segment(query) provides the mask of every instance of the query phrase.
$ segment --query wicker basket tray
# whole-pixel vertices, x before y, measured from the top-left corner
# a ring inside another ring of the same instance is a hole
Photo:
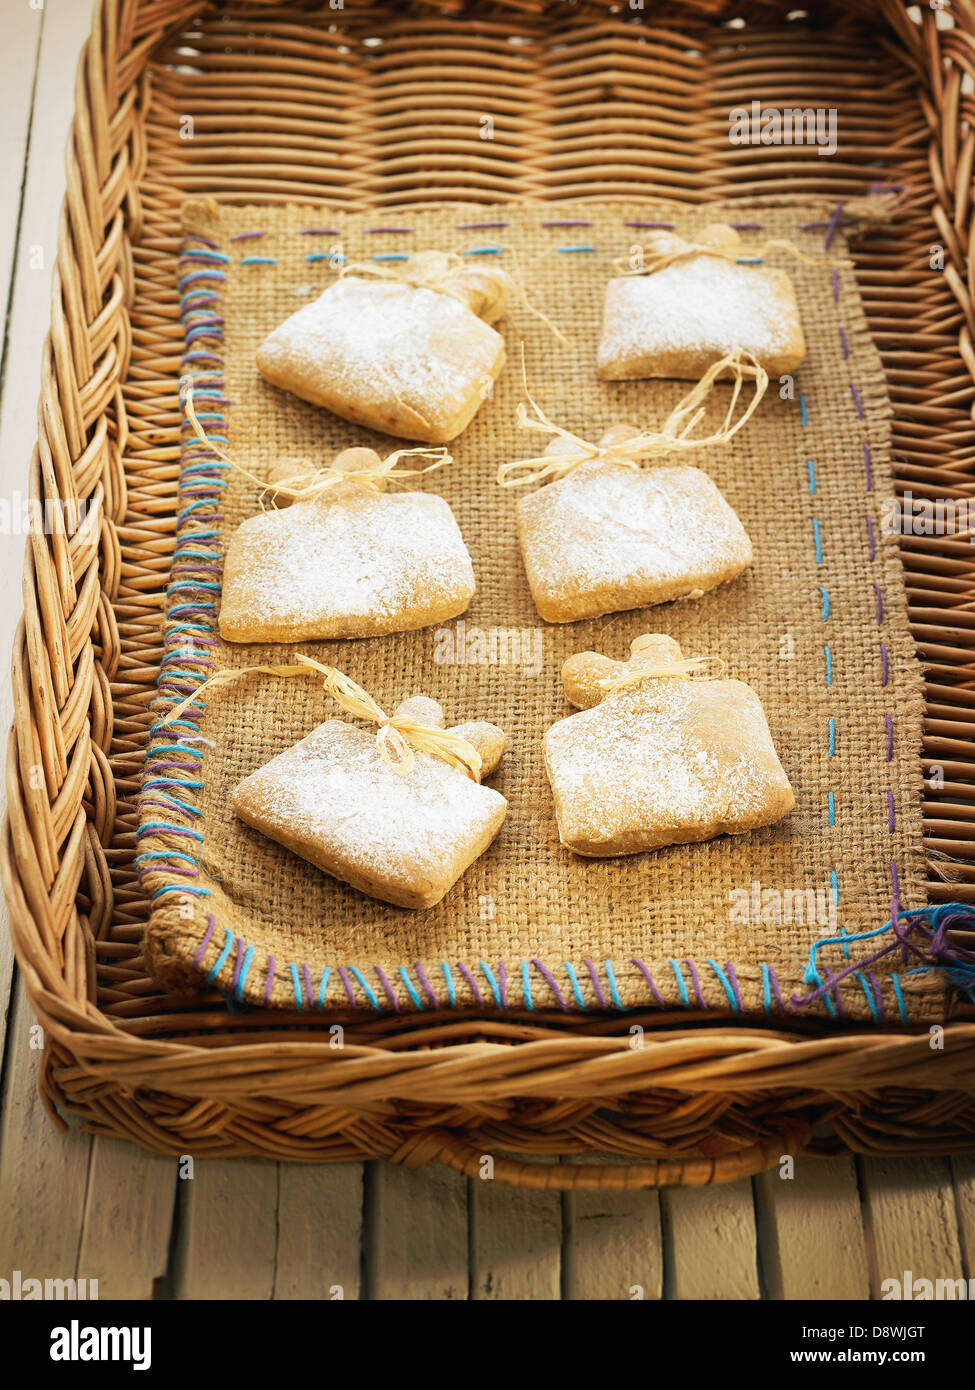
[[[26,611],[14,654],[15,723],[9,746],[3,870],[18,961],[48,1042],[41,1082],[47,1104],[78,1114],[94,1132],[124,1135],[160,1152],[334,1160],[380,1156],[409,1166],[437,1160],[474,1174],[484,1151],[498,1152],[496,1178],[529,1186],[704,1184],[758,1171],[784,1152],[947,1152],[970,1148],[975,1127],[975,1025],[960,1008],[934,1049],[927,1030],[838,1029],[810,1020],[757,1028],[715,1011],[667,1013],[348,1015],[341,1050],[328,1032],[337,1020],[274,1012],[233,1013],[220,996],[164,997],[145,972],[141,942],[148,910],[133,867],[136,794],[161,651],[163,609],[175,523],[180,421],[177,392],[182,335],[176,286],[180,203],[196,194],[245,203],[299,201],[347,210],[441,201],[665,197],[689,202],[788,193],[847,200],[883,183],[903,189],[896,231],[871,236],[858,255],[859,288],[888,373],[899,480],[917,497],[968,497],[975,376],[970,250],[975,139],[975,4],[956,0],[953,28],[926,6],[916,24],[899,0],[817,6],[814,30],[786,4],[546,5],[530,0],[460,5],[267,4],[256,0],[100,0],[79,75],[32,487],[39,499],[77,498],[91,505],[75,534],[33,535],[26,560]],[[913,629],[928,674],[925,761],[944,775],[924,788],[930,903],[975,902],[972,650],[975,562],[966,537],[913,536],[903,544]],[[753,100],[838,111],[839,153],[823,159],[814,147],[730,145],[728,111]],[[629,1166],[523,1164],[516,1156],[602,1151],[632,1155]],[[484,112],[497,113],[495,139],[477,138]],[[932,246],[944,248],[944,272],[932,271]]]

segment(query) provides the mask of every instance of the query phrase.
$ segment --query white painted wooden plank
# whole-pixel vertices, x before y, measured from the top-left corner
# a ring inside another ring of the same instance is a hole
[[[90,25],[90,8],[70,0],[49,0],[43,16],[25,4],[6,8],[0,69],[3,86],[0,169],[7,195],[0,217],[0,292],[5,298],[9,279],[11,286],[0,413],[0,496],[9,501],[24,491],[35,434],[42,345],[50,318],[50,283],[57,242],[58,215],[65,185],[63,152],[73,109],[73,81],[78,55]],[[4,1103],[0,1147],[0,1266],[48,1277],[68,1277],[75,1274],[92,1142],[75,1130],[65,1139],[56,1133],[36,1094],[39,1053],[30,1047],[32,1017],[20,988],[8,1024]],[[14,534],[0,548],[0,671],[9,672],[14,629],[22,607],[20,588],[25,539]],[[8,999],[12,965],[6,903],[0,903],[0,999]],[[22,156],[35,58],[37,66],[29,161],[21,206],[18,161]],[[0,680],[0,727],[7,729],[13,714],[9,680]],[[32,265],[30,247],[42,247],[41,265]],[[39,50],[37,40],[41,19],[45,20]],[[12,244],[20,217],[16,251]]]
[[[926,1158],[868,1158],[860,1160],[860,1184],[864,1202],[865,1231],[873,1298],[881,1298],[885,1279],[903,1281],[905,1274],[924,1279],[955,1278],[963,1276],[963,1263],[951,1169],[947,1160]]]
[[[29,463],[35,439],[42,345],[50,319],[50,283],[57,245],[58,217],[65,186],[63,153],[73,110],[73,82],[78,53],[91,25],[88,5],[67,0],[50,0],[45,11],[32,10],[27,3],[7,7],[0,50],[0,186],[6,191],[0,207],[0,299],[8,313],[3,347],[4,374],[0,390],[0,497],[11,506],[17,494],[26,495]],[[24,605],[20,591],[26,537],[13,533],[0,542],[0,727],[6,737],[13,711],[9,673],[14,632]],[[0,894],[0,1014],[6,1014],[14,963],[9,937],[7,905]],[[30,157],[25,179],[22,166],[30,122]],[[32,247],[41,247],[42,268],[31,267]],[[0,1016],[0,1061],[2,1057],[4,1026]],[[6,801],[0,788],[0,812]]]
[[[855,1167],[851,1159],[820,1160],[800,1157],[795,1161],[794,1176],[783,1176],[783,1170],[773,1168],[755,1179],[760,1263],[766,1295],[772,1299],[865,1300],[871,1295],[860,1199]]]
[[[354,1163],[321,1165],[281,1164],[279,1172],[276,1275],[273,1296],[277,1299],[349,1300],[359,1298],[360,1280],[363,1195],[363,1164]]]
[[[468,1179],[437,1164],[413,1171],[379,1162],[368,1164],[366,1188],[366,1296],[378,1300],[441,1301],[468,1298]]]
[[[563,1219],[561,1194],[507,1186],[492,1180],[477,1178],[470,1183],[471,1239],[470,1246],[471,1296],[478,1300],[556,1300],[560,1298]]]
[[[187,1300],[266,1300],[272,1298],[277,1240],[278,1163],[264,1160],[205,1159],[194,1163],[192,1178],[181,1178],[178,1228],[172,1281],[173,1297]]]
[[[750,1180],[742,1179],[733,1183],[697,1188],[666,1189],[661,1193],[667,1296],[675,1299],[716,1301],[760,1298],[757,1264],[757,1241],[752,1187]]]
[[[177,1176],[177,1159],[149,1152],[128,1142],[99,1136],[93,1143],[78,1263],[80,1274],[98,1278],[100,1298],[147,1300],[153,1297],[155,1281],[166,1276]]]
[[[3,41],[0,47],[0,183],[5,195],[0,202],[0,299],[5,305],[14,260],[33,103],[33,92],[44,11],[30,7],[26,0],[4,5],[3,24]]]
[[[86,1269],[77,1270],[81,1221],[84,1207],[91,1139],[75,1130],[65,1136],[58,1135],[42,1105],[36,1083],[40,1052],[31,1046],[33,1018],[20,991],[11,1014],[7,1068],[0,1121],[0,1277],[8,1278],[16,1268],[27,1278],[67,1278],[88,1276]]]
[[[662,1298],[664,1266],[660,1198],[656,1190],[638,1190],[622,1192],[576,1191],[565,1193],[565,1241],[563,1253],[563,1297],[573,1300],[656,1300]],[[633,1162],[629,1159],[596,1155],[566,1161],[605,1164]]]

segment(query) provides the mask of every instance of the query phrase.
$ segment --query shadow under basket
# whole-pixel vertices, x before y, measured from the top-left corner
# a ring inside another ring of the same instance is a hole
[[[3,871],[18,965],[46,1038],[41,1088],[49,1108],[162,1153],[325,1161],[380,1157],[412,1167],[436,1160],[473,1175],[490,1151],[497,1180],[536,1188],[700,1185],[758,1172],[786,1153],[953,1153],[975,1148],[975,1014],[962,979],[945,1027],[844,1026],[798,1015],[763,1026],[721,1010],[438,1011],[394,1014],[234,1011],[220,994],[164,995],[147,972],[141,949],[149,909],[135,869],[138,786],[162,653],[163,619],[176,524],[180,442],[179,209],[188,197],[240,204],[308,203],[324,211],[543,200],[571,222],[571,199],[706,201],[800,195],[843,203],[883,187],[900,194],[898,216],[857,245],[857,280],[893,402],[892,444],[899,489],[918,499],[966,499],[969,485],[975,366],[970,270],[972,160],[975,149],[975,20],[967,7],[946,17],[923,6],[916,21],[897,0],[816,6],[814,29],[786,3],[648,4],[639,12],[605,4],[403,4],[396,6],[100,0],[80,68],[50,334],[42,367],[41,433],[30,471],[34,498],[84,502],[83,513],[31,536],[13,670],[15,721],[9,745]],[[975,904],[975,664],[971,663],[975,557],[964,535],[905,536],[901,545],[912,630],[927,678],[922,788],[929,905]],[[731,144],[728,113],[760,99],[835,113],[838,146]],[[518,1156],[623,1154],[625,1164],[526,1163]],[[965,959],[975,935],[955,930],[950,945]]]

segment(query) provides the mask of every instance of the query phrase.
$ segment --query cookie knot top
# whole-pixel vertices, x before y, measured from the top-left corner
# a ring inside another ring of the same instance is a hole
[[[396,267],[372,262],[352,262],[343,267],[340,278],[373,276],[449,295],[458,300],[488,324],[494,324],[506,313],[508,292],[511,286],[510,278],[501,267],[474,267],[467,264],[455,253],[433,250],[415,252]]]
[[[647,275],[656,273],[675,263],[699,256],[709,256],[735,263],[746,255],[738,230],[727,224],[714,223],[706,226],[690,240],[675,232],[657,229],[627,257],[615,262],[615,268],[625,275]],[[811,257],[786,239],[772,238],[747,251],[748,260],[761,260],[769,250],[778,249],[805,263],[837,269],[850,268],[852,261]]]
[[[561,675],[567,699],[578,708],[589,708],[600,703],[617,691],[651,678],[687,680],[704,665],[706,658],[700,657],[685,658],[679,643],[667,634],[643,634],[632,641],[629,659],[617,660],[593,651],[578,653],[568,658],[562,666]]]

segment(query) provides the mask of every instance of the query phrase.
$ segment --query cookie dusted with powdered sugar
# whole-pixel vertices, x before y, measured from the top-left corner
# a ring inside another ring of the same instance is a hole
[[[793,373],[805,357],[805,343],[793,282],[783,269],[739,262],[740,240],[732,227],[708,227],[687,255],[688,243],[670,233],[657,233],[643,266],[609,281],[606,291],[602,335],[597,354],[597,373],[602,380],[629,380],[655,378],[696,379],[715,360],[739,346],[754,355],[771,376]]]
[[[372,732],[334,718],[245,778],[233,792],[233,808],[242,821],[324,871],[367,895],[405,908],[422,909],[434,906],[493,841],[505,818],[508,803],[502,795],[437,756],[417,750],[407,771],[391,766]],[[454,726],[448,733],[464,739],[480,756],[480,775],[488,775],[500,761],[505,743],[503,731],[484,721]],[[427,697],[414,697],[398,706],[393,721],[407,719],[434,729],[444,729],[442,708]]]
[[[695,663],[684,661],[679,643],[659,633],[636,638],[629,661],[617,661],[590,651],[573,656],[563,665],[562,678],[568,700],[581,711],[551,725],[544,738],[545,762],[553,793],[561,844],[581,856],[618,856],[748,831],[775,823],[791,811],[795,797],[777,755],[760,700],[751,687],[740,681],[691,678]]]
[[[279,468],[295,486],[296,498],[289,506],[272,508],[245,520],[229,540],[224,567],[219,623],[222,637],[230,642],[293,642],[311,639],[361,638],[414,630],[458,616],[467,609],[476,588],[470,556],[449,504],[439,496],[418,492],[386,493],[378,455],[367,449],[349,449],[338,456],[327,473],[345,473],[348,477],[302,501],[302,478]],[[273,493],[276,503],[289,500],[285,493]],[[272,471],[270,491],[281,480]],[[306,491],[315,492],[313,480]]]
[[[300,309],[271,333],[257,349],[256,362],[261,374],[272,384],[354,423],[405,439],[437,444],[451,441],[468,426],[504,365],[505,349],[502,337],[492,326],[505,312],[507,276],[499,268],[482,269],[455,265],[456,258],[436,251],[413,254],[392,279],[373,279],[361,274],[347,274],[335,282],[316,300]]]
[[[642,468],[632,463],[598,458],[581,464],[566,475],[517,501],[517,523],[525,570],[536,607],[545,622],[563,623],[700,595],[737,577],[752,561],[752,545],[739,519],[706,472],[682,465]],[[617,426],[602,437],[601,447],[639,434],[633,427]],[[564,441],[555,440],[546,451],[556,457],[567,452]]]

